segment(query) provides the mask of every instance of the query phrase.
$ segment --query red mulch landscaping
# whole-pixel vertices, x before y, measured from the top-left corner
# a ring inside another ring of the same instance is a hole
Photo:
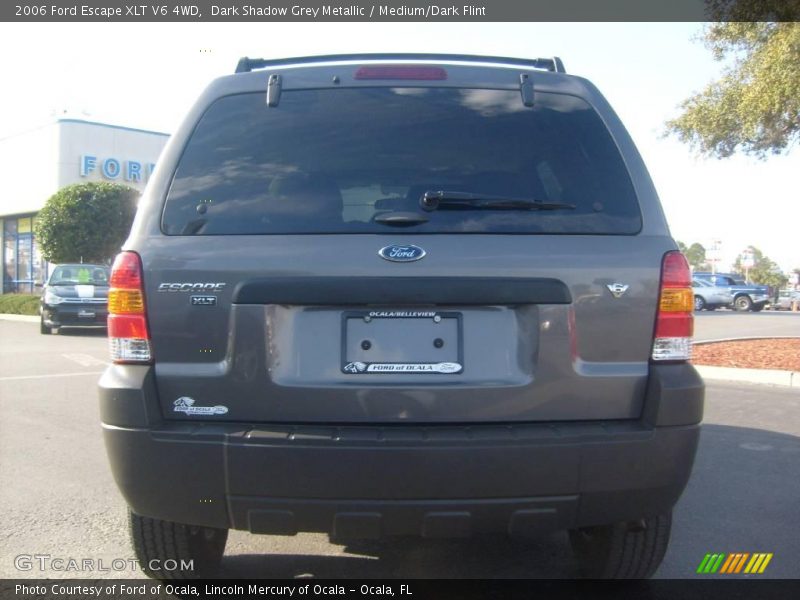
[[[719,342],[695,345],[693,349],[692,363],[699,365],[744,368],[767,369],[776,369],[794,371],[800,371],[800,339],[761,339],[724,342]]]

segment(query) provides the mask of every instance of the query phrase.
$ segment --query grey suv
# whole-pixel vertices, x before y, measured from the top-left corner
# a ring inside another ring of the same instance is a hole
[[[673,507],[688,481],[698,441],[705,387],[688,360],[694,318],[690,271],[670,234],[649,174],[620,120],[589,81],[565,74],[561,60],[438,55],[347,55],[279,60],[241,59],[236,73],[210,84],[166,147],[111,276],[109,335],[113,362],[100,381],[100,405],[106,446],[115,478],[129,506],[132,542],[148,573],[157,577],[204,575],[219,567],[229,529],[276,535],[326,531],[334,541],[412,534],[437,539],[501,532],[523,538],[566,529],[586,575],[606,577],[649,577],[667,551]],[[165,560],[187,561],[184,571],[159,571]]]

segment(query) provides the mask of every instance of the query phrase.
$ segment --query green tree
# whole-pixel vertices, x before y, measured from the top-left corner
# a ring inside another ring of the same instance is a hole
[[[113,258],[128,235],[134,216],[139,195],[137,190],[123,185],[100,182],[92,182],[64,187],[49,198],[36,219],[35,234],[45,259],[56,263],[81,262],[107,263]]]
[[[800,0],[711,0],[711,18],[717,21],[706,26],[702,38],[716,60],[727,62],[719,79],[708,84],[704,90],[689,97],[680,106],[682,114],[666,123],[666,133],[675,135],[702,155],[719,158],[728,157],[737,151],[763,158],[771,153],[776,154],[786,151],[800,139],[800,22]]]
[[[734,271],[740,274],[744,277],[746,273],[748,279],[754,283],[771,286],[772,288],[779,289],[784,287],[789,280],[781,271],[777,264],[768,257],[764,255],[762,251],[754,246],[750,246],[749,249],[753,256],[754,265],[747,270],[742,264],[742,253],[738,256],[734,265]]]
[[[689,246],[684,253],[690,265],[696,270],[702,271],[707,269],[708,265],[706,261],[706,249],[699,243],[696,242]]]
[[[678,249],[682,254],[686,255],[688,249],[686,245],[686,244],[681,241],[677,240],[676,243],[678,247]]]

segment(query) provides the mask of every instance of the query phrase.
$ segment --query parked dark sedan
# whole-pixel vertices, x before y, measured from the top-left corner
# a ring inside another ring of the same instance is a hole
[[[85,326],[106,327],[107,315],[109,268],[103,265],[87,264],[64,264],[56,267],[44,287],[41,299],[41,314],[40,333],[49,335],[55,329],[65,326]]]

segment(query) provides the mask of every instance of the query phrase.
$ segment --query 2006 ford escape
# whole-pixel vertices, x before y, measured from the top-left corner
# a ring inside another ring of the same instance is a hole
[[[426,537],[458,537],[498,531],[521,537],[566,529],[588,576],[648,577],[656,570],[667,548],[672,510],[689,477],[698,440],[704,388],[688,359],[693,322],[691,281],[686,261],[677,251],[646,168],[619,119],[590,82],[565,73],[561,61],[441,55],[350,55],[293,59],[240,61],[236,74],[213,81],[168,144],[139,207],[134,227],[111,272],[109,335],[113,362],[99,383],[106,446],[116,480],[129,505],[133,546],[142,563],[169,558],[194,560],[194,572],[149,572],[158,577],[207,573],[220,563],[229,528],[288,536],[300,531],[327,532],[336,540],[410,534]]]

